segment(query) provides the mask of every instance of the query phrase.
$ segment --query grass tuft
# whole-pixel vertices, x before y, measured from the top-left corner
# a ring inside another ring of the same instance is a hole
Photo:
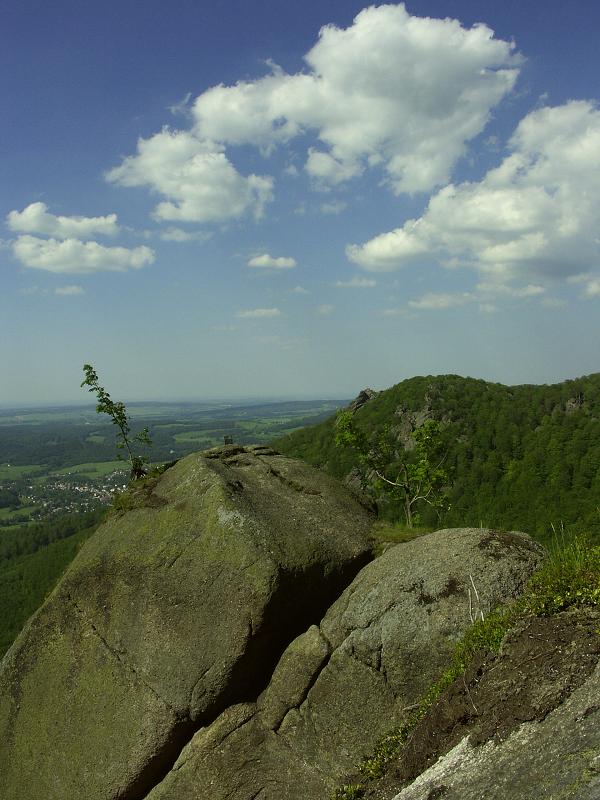
[[[354,784],[347,784],[339,788],[332,796],[332,800],[357,800],[364,797],[365,791],[364,785],[356,783]]]

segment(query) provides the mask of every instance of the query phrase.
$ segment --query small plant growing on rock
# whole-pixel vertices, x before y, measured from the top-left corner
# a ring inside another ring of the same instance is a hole
[[[97,396],[96,410],[99,414],[103,413],[107,414],[118,429],[117,438],[117,449],[126,451],[131,466],[130,481],[145,477],[148,472],[146,459],[133,451],[135,442],[149,447],[152,443],[147,426],[135,436],[131,436],[131,430],[130,419],[124,403],[120,401],[114,402],[108,393],[99,383],[98,375],[92,365],[86,363],[83,367],[85,377],[81,385]],[[123,456],[119,451],[118,456],[119,460],[125,460]]]
[[[346,784],[339,789],[332,795],[331,800],[358,800],[364,797],[365,793],[365,787],[361,784]]]

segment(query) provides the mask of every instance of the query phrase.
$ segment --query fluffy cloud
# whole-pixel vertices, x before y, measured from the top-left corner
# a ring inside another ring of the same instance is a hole
[[[179,242],[204,241],[210,238],[210,233],[202,231],[186,231],[182,229],[174,227],[171,227],[160,233],[160,239],[164,241]]]
[[[483,282],[479,282],[476,288],[479,295],[486,296],[502,295],[520,299],[524,299],[538,296],[545,293],[545,288],[539,285],[528,285],[521,287],[513,287],[502,284]]]
[[[321,316],[328,316],[334,311],[335,307],[330,304],[322,304],[316,308],[316,313]]]
[[[589,280],[586,284],[584,290],[585,296],[590,297],[600,297],[600,278],[595,278]]]
[[[84,294],[84,290],[81,286],[77,285],[66,285],[68,286],[59,287],[55,288],[54,293],[58,295],[69,296],[80,295]]]
[[[441,310],[460,306],[473,301],[474,297],[469,292],[463,293],[427,293],[422,297],[416,300],[410,300],[408,304],[412,309],[427,310]]]
[[[83,242],[73,239],[60,240],[54,239],[41,239],[27,234],[17,238],[13,244],[13,254],[25,266],[55,273],[76,274],[87,274],[102,271],[125,271],[129,269],[138,269],[154,261],[154,252],[145,245],[131,249],[120,247],[105,247],[93,241]]]
[[[431,198],[423,217],[408,221],[401,228],[380,235],[362,245],[351,245],[346,250],[350,260],[370,271],[390,271],[411,263],[435,260],[449,267],[469,266],[485,274],[486,280],[500,284],[516,279],[544,281],[581,273],[600,263],[598,231],[600,227],[600,112],[589,102],[573,101],[559,107],[538,109],[522,119],[509,143],[510,153],[498,167],[488,172],[481,182],[446,186]]]
[[[238,318],[247,319],[272,318],[281,316],[281,311],[276,308],[259,308],[255,309],[251,309],[239,311],[234,315]]]
[[[284,270],[291,269],[297,266],[297,263],[295,259],[291,257],[273,257],[268,254],[263,254],[251,258],[247,263],[249,267],[276,270]]]
[[[479,310],[484,313],[493,313],[499,309],[492,301],[509,298],[521,300],[528,300],[535,297],[539,297],[545,293],[545,289],[537,285],[530,285],[519,287],[512,287],[502,284],[480,282],[473,291],[453,292],[428,292],[418,298],[408,300],[407,307],[391,308],[385,309],[381,312],[384,317],[403,316],[408,316],[411,311],[441,311],[460,307],[477,302]],[[556,307],[563,305],[562,301],[554,301],[541,298],[542,305]]]
[[[346,281],[337,281],[335,284],[336,287],[343,288],[372,288],[376,286],[376,281],[371,279],[358,277],[356,276]]]
[[[456,160],[463,154],[465,143],[480,133],[487,123],[490,111],[514,86],[520,60],[509,43],[493,38],[493,32],[482,23],[466,30],[457,20],[414,17],[401,4],[369,7],[360,12],[348,29],[324,26],[314,47],[305,55],[308,71],[290,75],[275,66],[269,75],[254,81],[240,81],[234,86],[217,85],[199,96],[192,107],[198,137],[234,145],[254,144],[264,151],[308,132],[315,133],[320,145],[308,149],[306,168],[310,175],[323,183],[336,184],[361,174],[366,167],[382,165],[395,192],[427,191],[446,181]]]
[[[7,216],[7,224],[10,229],[19,233],[48,235],[59,239],[78,238],[87,238],[95,234],[108,235],[114,235],[118,232],[117,215],[113,214],[101,217],[65,216],[56,216],[48,212],[47,204],[41,202],[33,202],[22,211],[12,210]]]
[[[121,164],[108,172],[105,177],[111,182],[128,187],[147,186],[168,199],[155,206],[154,216],[158,221],[212,223],[237,218],[251,211],[257,218],[262,215],[265,204],[272,199],[273,182],[271,177],[252,175],[245,177],[238,173],[218,144],[208,140],[197,138],[192,132],[164,130],[148,139],[139,138],[137,155],[126,157]]]
[[[339,214],[344,211],[347,207],[347,203],[343,201],[333,201],[335,202],[325,203],[321,204],[320,209],[322,213],[331,215],[335,215]]]

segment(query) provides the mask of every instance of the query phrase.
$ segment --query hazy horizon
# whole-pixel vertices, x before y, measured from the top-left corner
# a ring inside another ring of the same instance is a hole
[[[362,390],[368,388],[378,392],[383,391],[409,378],[426,376],[437,377],[450,374],[457,375],[457,373],[442,373],[430,374],[420,373],[403,379],[387,386],[364,385],[357,388],[350,393],[343,394],[334,392],[318,394],[217,396],[181,397],[118,397],[114,394],[114,399],[123,401],[131,407],[147,404],[166,405],[188,404],[209,405],[217,404],[244,405],[293,402],[336,401],[349,401],[356,397]],[[5,404],[0,401],[0,411],[25,411],[31,409],[57,409],[82,408],[95,409],[95,402],[84,399],[80,401],[58,401],[50,402]],[[550,385],[586,377],[592,373],[567,375],[551,381],[525,381],[517,383],[506,383],[502,381],[494,381],[474,375],[458,375],[458,377],[495,383],[511,387],[523,385]]]

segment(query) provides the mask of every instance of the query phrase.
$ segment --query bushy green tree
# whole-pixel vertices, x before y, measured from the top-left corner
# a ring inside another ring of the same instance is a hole
[[[373,489],[376,493],[385,495],[391,500],[401,502],[407,525],[411,527],[419,521],[419,506],[428,505],[438,512],[447,508],[447,499],[445,489],[449,482],[449,476],[443,465],[445,458],[441,428],[437,421],[429,420],[422,426],[413,430],[414,447],[410,450],[402,448],[388,426],[370,439],[356,424],[351,411],[342,411],[337,415],[335,441],[337,447],[351,447],[358,455],[363,484]]]
[[[147,427],[132,437],[130,419],[124,403],[120,401],[114,402],[108,393],[99,383],[98,375],[92,365],[86,363],[83,368],[85,378],[81,385],[97,396],[96,410],[99,414],[103,413],[107,414],[118,429],[117,438],[117,449],[126,451],[131,467],[130,479],[134,480],[143,477],[147,474],[147,460],[142,456],[133,452],[134,442],[149,447],[152,443]],[[125,460],[119,451],[118,458]]]

